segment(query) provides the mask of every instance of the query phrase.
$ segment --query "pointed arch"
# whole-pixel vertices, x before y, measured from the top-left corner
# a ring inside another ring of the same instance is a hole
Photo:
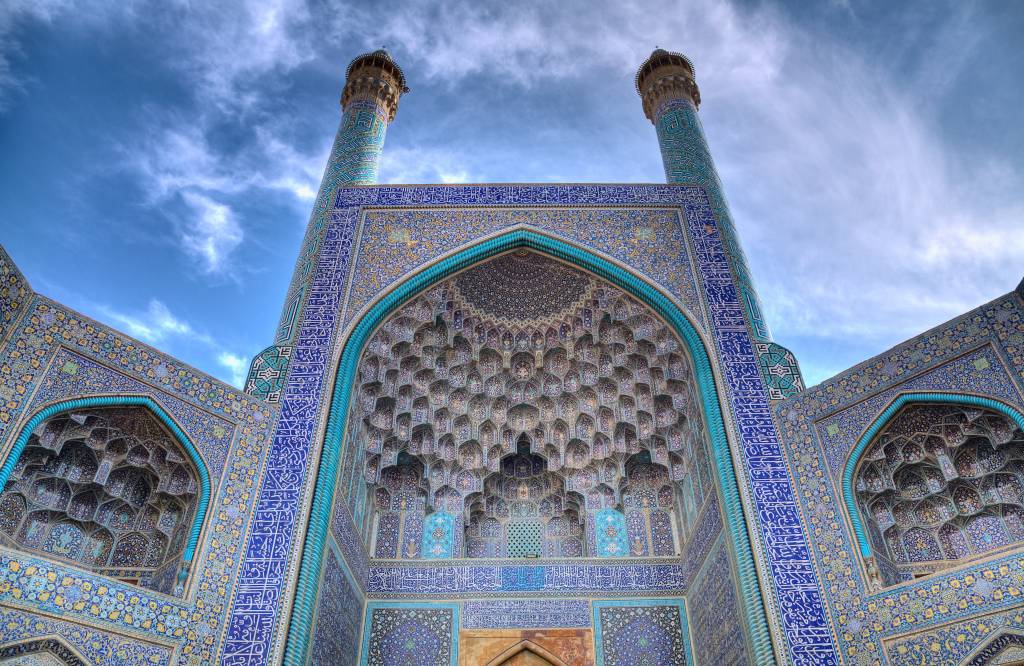
[[[51,417],[70,411],[89,408],[138,406],[146,408],[171,434],[186,453],[196,468],[199,479],[200,492],[196,505],[196,512],[182,556],[183,570],[179,575],[179,580],[185,580],[191,567],[210,501],[211,490],[209,469],[204,460],[187,435],[158,403],[148,396],[121,395],[117,396],[89,396],[52,403],[36,413],[25,423],[0,468],[0,490],[4,489],[35,428]]]
[[[549,651],[537,644],[527,639],[525,639],[512,646],[490,660],[485,666],[502,666],[508,662],[513,658],[522,654],[532,654],[546,661],[552,666],[568,666],[565,662]]]
[[[22,640],[17,640],[0,646],[0,661],[5,662],[20,656],[44,653],[50,654],[67,666],[90,666],[90,662],[73,646],[60,636],[50,634]]]
[[[1004,629],[973,652],[963,663],[967,666],[987,666],[996,662],[998,658],[1000,663],[1007,663],[1001,660],[1012,655],[1016,659],[1008,663],[1008,666],[1021,663],[1018,659],[1024,659],[1024,635],[1018,632]]]
[[[1009,405],[988,397],[962,393],[924,392],[911,392],[898,395],[879,415],[859,439],[856,445],[850,453],[843,471],[842,486],[843,500],[853,528],[861,555],[866,560],[874,555],[862,520],[854,491],[854,479],[861,457],[875,438],[902,409],[908,405],[930,403],[964,405],[991,409],[1009,417],[1024,431],[1024,414]]]
[[[641,276],[589,250],[543,234],[531,228],[519,227],[479,241],[416,272],[362,312],[345,340],[337,370],[327,425],[303,549],[285,649],[284,664],[299,666],[305,663],[311,634],[318,580],[328,532],[337,473],[357,366],[365,344],[380,324],[400,306],[435,283],[471,266],[503,253],[520,248],[535,251],[593,273],[643,302],[665,320],[686,346],[694,362],[694,375],[698,385],[727,527],[735,555],[745,621],[750,632],[755,659],[768,661],[774,657],[761,590],[713,369],[705,342],[688,316],[673,300]]]

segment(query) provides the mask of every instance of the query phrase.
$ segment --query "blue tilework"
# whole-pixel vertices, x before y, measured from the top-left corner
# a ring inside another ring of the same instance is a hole
[[[421,554],[424,559],[447,559],[455,556],[454,550],[456,543],[456,530],[462,527],[461,522],[452,514],[440,511],[427,516],[424,521]]]
[[[16,321],[26,307],[32,292],[27,282],[1,244],[0,246],[0,345],[4,342],[7,337],[14,329]]]
[[[750,496],[755,505],[768,576],[773,584],[790,657],[796,663],[838,663],[831,644],[832,640],[775,430],[741,300],[732,282],[729,260],[717,230],[717,222],[705,193],[700,188],[673,186],[610,185],[587,186],[494,186],[341,188],[337,194],[338,209],[332,215],[303,314],[291,378],[286,388],[281,420],[268,456],[268,472],[257,503],[257,516],[245,553],[236,599],[233,605],[225,660],[232,664],[263,663],[271,654],[288,553],[293,549],[300,491],[305,480],[330,349],[337,322],[339,291],[346,276],[357,206],[364,205],[609,205],[682,205],[703,282],[703,294],[710,311],[716,343],[751,483]]]
[[[683,577],[683,567],[678,563],[655,560],[646,562],[630,561],[602,562],[598,560],[575,560],[526,565],[505,561],[483,564],[476,560],[463,560],[456,563],[437,564],[380,562],[370,569],[366,593],[373,597],[394,597],[425,596],[453,598],[495,593],[527,593],[581,595],[596,593],[619,594],[653,594],[678,592],[686,587],[687,582]]]
[[[850,441],[857,438],[898,394],[911,391],[932,390],[953,393],[981,394],[1012,404],[1020,403],[1021,397],[1000,355],[990,346],[986,345],[951,361],[938,371],[925,372],[896,386],[878,392],[854,406],[835,413],[819,421],[816,426],[831,474],[838,484],[841,478],[850,450]]]
[[[546,599],[540,600],[525,599],[469,600],[463,602],[460,629],[484,629],[561,628],[591,628],[591,613],[590,604],[587,600],[567,599]]]
[[[360,666],[456,666],[458,652],[459,606],[455,604],[437,604],[373,602],[367,604],[363,625],[364,630]]]
[[[886,642],[886,657],[891,666],[943,666],[954,663],[969,666],[986,666],[997,662],[989,661],[1007,641],[997,640],[1001,637],[1024,636],[1024,611],[1019,607],[1011,611],[986,616],[982,619],[948,624],[931,631],[901,636]]]
[[[271,403],[278,403],[291,360],[292,342],[296,334],[308,285],[314,270],[325,229],[328,225],[335,191],[340,187],[371,184],[376,182],[388,122],[383,108],[369,101],[354,101],[344,111],[310,217],[275,336],[275,343],[254,359],[246,383],[246,392]]]
[[[289,363],[294,349],[290,346],[284,345],[272,345],[259,353],[253,358],[245,384],[246,393],[269,403],[278,403],[286,380]]]
[[[28,613],[10,608],[0,608],[0,626],[4,627],[0,644],[6,645],[41,636],[57,636],[93,664],[108,666],[135,666],[141,664],[152,666],[163,666],[171,663],[172,647],[133,637],[106,632],[80,624]]]
[[[143,395],[153,398],[173,417],[196,447],[209,469],[211,483],[215,488],[220,486],[235,429],[232,422],[163,392],[155,391],[146,383],[67,349],[60,349],[56,353],[31,402],[28,411],[34,413],[51,403],[73,397],[116,394]]]
[[[771,337],[763,312],[723,191],[722,185],[709,150],[697,110],[692,102],[687,99],[679,99],[663,106],[657,113],[655,124],[667,182],[700,185],[707,191],[713,211],[721,226],[722,239],[733,266],[740,290],[741,300],[749,316],[752,329],[758,339],[768,341]]]
[[[630,554],[625,516],[615,509],[607,508],[595,512],[594,527],[597,557],[624,557]]]
[[[946,391],[960,387],[975,395],[992,395],[1020,410],[1024,407],[1024,304],[1013,293],[980,307],[838,375],[776,406],[777,420],[813,541],[818,569],[829,596],[829,609],[838,633],[840,650],[856,654],[859,664],[889,659],[893,663],[943,663],[943,641],[961,636],[977,647],[993,613],[1020,607],[1020,592],[1024,587],[1024,563],[1020,546],[1005,554],[962,565],[874,592],[868,591],[854,536],[843,508],[838,475],[865,426],[876,419],[893,397],[901,392]],[[935,635],[940,649],[931,653]],[[913,637],[895,638],[912,631]],[[915,655],[928,657],[914,662]]]
[[[784,456],[772,418],[768,395],[761,377],[760,368],[715,220],[705,194],[687,200],[685,214],[695,248],[719,354],[741,443],[751,498],[754,502],[762,544],[762,555],[767,563],[778,604],[780,619],[790,658],[795,663],[839,664],[832,643],[832,635]]]
[[[288,561],[294,546],[295,529],[303,487],[307,483],[306,474],[327,372],[334,324],[339,305],[338,290],[346,272],[355,216],[335,213],[331,217],[337,222],[327,227],[316,273],[307,290],[308,300],[297,339],[288,382],[281,405],[281,415],[268,453],[263,485],[260,490],[232,605],[222,664],[264,664],[270,660],[271,645],[284,600]]]
[[[686,608],[684,601],[671,599],[653,600],[632,599],[627,601],[593,601],[593,621],[595,633],[596,662],[598,666],[646,666],[651,663],[660,666],[686,666],[694,664],[689,637]],[[727,663],[719,661],[707,663]]]
[[[719,510],[717,496],[712,495],[699,517],[699,521],[690,539],[685,545],[682,557],[683,569],[682,577],[685,585],[682,591],[686,591],[693,580],[696,572],[703,564],[708,554],[722,531],[722,516]]]
[[[310,665],[315,666],[354,666],[359,648],[360,630],[362,619],[363,598],[345,570],[339,555],[330,546],[326,554],[320,586],[321,590],[310,656]]]
[[[534,209],[468,208],[459,211],[458,224],[452,224],[452,211],[445,209],[370,209],[364,216],[353,268],[353,280],[346,297],[344,323],[348,324],[372,300],[427,262],[485,236],[520,225],[527,225],[608,254],[646,276],[680,301],[699,326],[706,324],[678,210],[672,207],[657,209],[626,209],[618,208]]]
[[[239,552],[249,517],[250,504],[276,411],[244,394],[161,353],[43,297],[33,296],[0,353],[0,434],[6,448],[29,416],[44,404],[100,393],[149,396],[165,409],[195,445],[211,469],[214,498],[183,598],[171,597],[67,565],[0,548],[0,600],[40,614],[36,617],[59,617],[96,630],[97,649],[111,647],[102,641],[105,632],[126,633],[173,645],[174,664],[215,662],[220,648],[218,637],[224,625],[225,609],[233,591]]]
[[[295,323],[300,317],[302,293],[314,272],[324,232],[329,223],[335,195],[339,188],[356,185],[368,185],[376,183],[380,156],[383,148],[388,122],[383,108],[369,101],[357,101],[349,104],[343,114],[311,214],[284,306],[275,338],[277,344],[288,344],[297,332]],[[284,338],[283,331],[291,334]]]
[[[736,592],[728,554],[723,540],[719,539],[714,545],[703,568],[696,576],[688,593],[691,635],[698,664],[723,664],[746,663],[748,658],[742,630]]]

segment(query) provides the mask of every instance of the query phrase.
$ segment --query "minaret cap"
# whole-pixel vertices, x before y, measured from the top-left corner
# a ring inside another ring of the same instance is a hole
[[[659,48],[654,50],[647,60],[640,66],[635,79],[636,89],[642,100],[645,116],[653,122],[656,122],[655,114],[663,103],[675,98],[688,97],[698,108],[700,103],[700,94],[696,83],[693,64],[687,57],[679,53],[669,52]]]
[[[409,92],[404,74],[401,69],[386,50],[380,49],[375,51],[357,56],[346,69],[346,80],[341,99],[341,105],[344,110],[352,101],[363,100],[372,102],[382,107],[390,123],[397,113],[399,99],[402,94]]]

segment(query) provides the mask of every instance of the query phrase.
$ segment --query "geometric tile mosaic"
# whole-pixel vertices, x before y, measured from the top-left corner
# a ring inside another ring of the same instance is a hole
[[[31,610],[41,613],[18,637],[27,639],[43,631],[42,617],[59,617],[79,628],[51,631],[66,638],[85,626],[93,637],[87,646],[70,643],[90,663],[171,663],[172,648],[136,639],[124,642],[111,636],[127,631],[175,646],[175,664],[206,663],[216,660],[227,601],[233,589],[238,550],[247,524],[249,503],[272,426],[273,410],[161,353],[102,326],[50,300],[29,294],[22,317],[0,350],[0,437],[9,444],[22,424],[45,405],[83,396],[118,394],[151,398],[182,430],[210,468],[213,501],[194,561],[203,565],[193,567],[181,600],[85,572],[82,568],[0,548],[0,596],[19,605],[21,614]]]
[[[745,663],[747,659],[735,589],[731,580],[729,559],[724,541],[720,538],[713,548],[703,568],[697,575],[688,593],[688,603],[690,626],[697,663]]]
[[[945,644],[930,637],[939,635],[956,637],[959,647],[978,646],[977,633],[994,625],[974,619],[1018,605],[1024,580],[1024,562],[1019,548],[987,562],[963,564],[950,570],[869,593],[855,539],[844,515],[839,481],[848,456],[862,433],[900,393],[959,393],[987,396],[1021,410],[1024,406],[1021,389],[1024,384],[1024,309],[1019,298],[1012,294],[982,306],[859,365],[776,406],[777,421],[799,490],[801,505],[815,543],[816,564],[829,596],[829,606],[842,650],[855,655],[857,662],[870,663],[881,658],[882,643],[894,640],[898,650],[889,653],[893,663],[944,663],[933,646]],[[913,626],[915,638],[889,639],[907,632]]]
[[[329,549],[325,558],[324,571],[320,586],[321,591],[310,652],[310,664],[319,665],[354,666],[359,648],[359,631],[362,620],[362,598],[350,581],[343,565],[333,550]]]
[[[42,636],[56,636],[92,665],[133,666],[144,664],[155,666],[163,666],[171,663],[172,647],[137,638],[99,630],[86,625],[42,616],[11,608],[0,608],[0,626],[2,630],[0,645],[7,647],[15,643],[30,643],[32,639]],[[8,655],[0,651],[0,657],[6,665]],[[68,649],[48,651],[59,656]]]
[[[457,647],[458,607],[454,605],[426,604],[405,604],[400,606],[379,602],[367,604],[362,652],[361,666],[454,666],[457,658]]]
[[[684,604],[680,599],[674,602],[632,600],[616,602],[595,601],[593,605],[595,636],[599,663],[608,666],[646,666],[656,664],[660,666],[686,666],[693,665],[686,628],[687,624]],[[713,663],[728,663],[722,660]]]
[[[523,186],[375,187],[338,190],[337,206],[325,231],[297,339],[296,361],[307,370],[295,376],[294,388],[285,388],[280,431],[268,455],[271,470],[287,461],[287,471],[298,482],[294,490],[275,490],[275,547],[287,553],[294,535],[280,523],[280,517],[292,513],[312,444],[307,435],[316,429],[314,406],[321,404],[324,365],[343,294],[351,260],[350,251],[361,206],[467,206],[553,204],[562,201],[574,206],[605,203],[682,206],[688,235],[704,281],[701,287],[716,336],[716,353],[723,359],[726,387],[741,437],[747,474],[758,469],[754,484],[766,488],[752,493],[774,505],[759,512],[760,536],[780,546],[766,550],[767,579],[773,583],[773,598],[783,598],[782,607],[801,610],[781,617],[791,655],[799,663],[802,653],[819,660],[829,653],[831,638],[801,530],[797,527],[791,489],[774,432],[763,427],[769,408],[743,309],[730,287],[729,263],[717,234],[716,221],[701,189],[676,186],[612,186]],[[236,644],[250,654],[264,653],[278,620],[271,608],[283,581],[273,559],[257,567],[262,573],[256,578],[243,577],[245,589],[264,589],[259,607],[246,605],[253,615],[245,624],[257,623],[259,640]],[[335,532],[344,553],[346,540],[356,543],[358,538]],[[233,623],[243,622],[238,612],[251,613],[238,606]],[[744,599],[754,601],[755,593],[745,588]],[[289,391],[295,398],[289,407]]]

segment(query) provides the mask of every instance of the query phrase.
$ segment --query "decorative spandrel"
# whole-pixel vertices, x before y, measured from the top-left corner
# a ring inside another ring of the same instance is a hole
[[[200,486],[194,465],[172,435],[143,407],[79,409],[59,414],[43,421],[32,433],[0,498],[0,539],[9,546],[39,552],[45,556],[68,560],[101,573],[166,592],[173,592],[194,515]]]
[[[890,584],[946,568],[964,559],[1024,540],[1024,434],[1009,417],[993,411],[964,405],[917,404],[906,407],[884,429],[864,453],[855,476],[855,492],[871,538],[881,559],[879,568],[885,584]]]

